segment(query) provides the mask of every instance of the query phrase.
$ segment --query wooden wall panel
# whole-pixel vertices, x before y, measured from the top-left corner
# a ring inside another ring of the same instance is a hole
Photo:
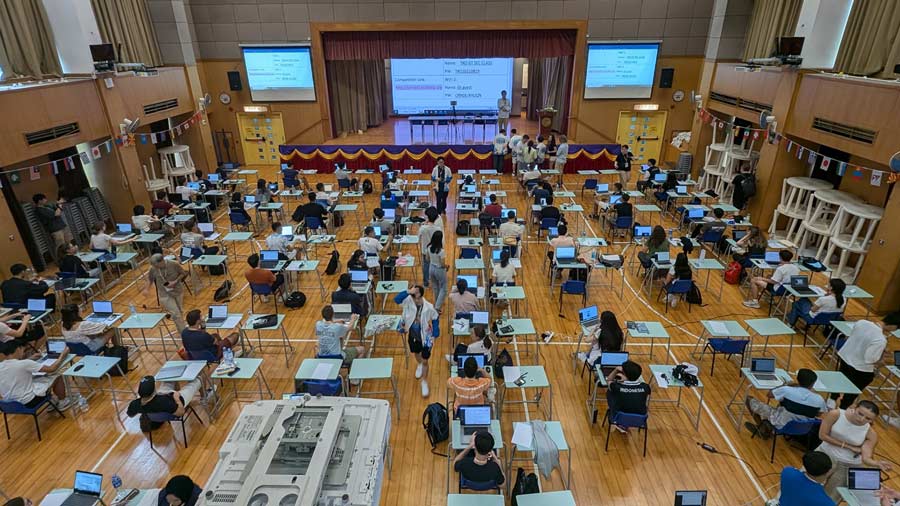
[[[180,67],[160,68],[158,75],[144,77],[131,74],[124,74],[114,77],[114,88],[107,88],[102,83],[98,84],[113,128],[118,131],[118,124],[126,117],[132,119],[141,118],[142,123],[146,124],[180,114],[196,111],[196,98],[191,96],[184,69]],[[178,99],[178,107],[149,115],[144,115],[143,106],[149,104],[170,99]]]
[[[736,71],[736,67],[744,65],[733,63],[717,63],[715,77],[710,91],[759,103],[771,105],[775,99],[776,92],[782,75],[781,69],[775,68],[766,68],[753,72]]]
[[[103,137],[108,134],[108,128],[103,113],[103,109],[93,81],[88,79],[43,86],[26,87],[19,89],[11,89],[0,92],[0,107],[5,121],[0,122],[0,167],[39,157],[79,143]],[[24,134],[76,121],[80,129],[80,133],[30,146],[26,143]]]

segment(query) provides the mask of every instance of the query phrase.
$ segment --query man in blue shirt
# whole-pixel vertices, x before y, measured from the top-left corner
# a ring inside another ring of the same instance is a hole
[[[817,380],[817,374],[809,369],[799,369],[797,376],[797,383],[786,385],[770,390],[767,397],[779,401],[779,406],[772,406],[749,396],[744,400],[756,423],[746,422],[744,426],[764,439],[768,439],[775,429],[782,429],[789,421],[814,418],[827,411],[824,399],[811,389]]]
[[[781,492],[779,501],[783,506],[835,506],[834,501],[826,494],[823,484],[832,472],[832,463],[830,458],[827,454],[817,451],[806,452],[802,459],[803,469],[798,469],[791,467],[784,468],[781,474],[780,484]]]

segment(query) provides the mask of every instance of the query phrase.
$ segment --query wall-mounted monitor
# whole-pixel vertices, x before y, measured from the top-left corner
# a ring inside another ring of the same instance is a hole
[[[584,99],[647,99],[651,97],[659,48],[659,41],[636,41],[632,42],[600,41],[594,42],[588,41]]]
[[[316,101],[310,50],[310,45],[241,45],[252,101],[264,102],[279,101]]]

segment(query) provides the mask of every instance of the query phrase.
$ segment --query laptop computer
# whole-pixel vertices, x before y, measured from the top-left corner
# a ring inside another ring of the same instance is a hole
[[[881,474],[879,469],[852,467],[848,469],[848,488],[856,499],[859,506],[877,506],[881,504],[880,498],[875,496],[875,492],[881,489]]]
[[[268,184],[268,189],[272,192],[277,192],[279,188],[277,182],[273,182]]]
[[[179,257],[181,262],[182,263],[186,262],[193,258],[193,249],[189,247],[183,247],[180,249],[180,253]]]
[[[708,492],[705,490],[700,491],[675,491],[674,506],[706,506]]]
[[[739,230],[737,229],[732,231],[733,240],[735,241],[739,241],[749,233],[747,230]]]
[[[394,209],[383,209],[384,215],[384,219],[389,220],[394,220],[396,215],[396,210]]]
[[[493,263],[496,263],[500,262],[501,258],[500,259],[503,250],[501,249],[493,249],[491,253],[491,258]]]
[[[595,190],[596,193],[608,193],[609,189],[609,184],[598,184]]]
[[[489,313],[486,311],[475,311],[470,313],[471,317],[471,325],[488,325],[489,321]]]
[[[273,269],[277,266],[279,262],[278,255],[278,251],[274,250],[262,250],[260,253],[260,267],[264,269]]]
[[[515,209],[502,209],[501,212],[501,217],[504,219],[508,219],[512,214],[513,216],[517,215]]]
[[[599,311],[597,305],[592,305],[579,310],[578,316],[580,325],[586,329],[589,329],[594,327],[600,323],[599,318]]]
[[[557,266],[577,264],[576,260],[576,248],[572,247],[557,247],[555,250],[555,255]]]
[[[198,223],[197,225],[199,230],[203,236],[207,238],[211,236],[215,233],[213,223]]]
[[[332,304],[332,307],[334,315],[334,319],[337,320],[349,321],[352,315],[352,304]]]
[[[628,360],[629,352],[625,351],[626,352],[608,352],[602,353],[599,363],[601,372],[604,377],[608,377],[616,367],[621,366],[624,362]]]
[[[158,380],[174,379],[182,377],[187,368],[187,365],[170,365],[162,368],[159,371],[154,377]]]
[[[200,191],[201,187],[199,182],[188,182],[186,185],[187,188],[196,191]]]
[[[293,230],[293,226],[288,225],[286,226],[282,226],[281,229],[280,234],[288,240],[290,241],[293,240],[294,236]]]
[[[665,182],[667,178],[667,175],[663,173],[659,173],[654,175],[654,182]]]
[[[894,351],[894,360],[895,364],[893,364],[897,367],[900,367],[900,351]]]
[[[620,195],[610,195],[609,205],[615,205],[621,202],[622,196]]]
[[[457,373],[459,377],[464,377],[464,365],[467,359],[471,357],[471,358],[475,359],[478,368],[484,368],[486,364],[486,356],[483,354],[457,354]]]
[[[380,226],[373,226],[373,231],[375,236],[377,237],[381,237],[382,235],[382,230]]]
[[[457,276],[457,280],[465,280],[467,285],[467,291],[477,294],[478,282],[478,275],[461,275]]]
[[[221,180],[219,174],[215,173],[211,173],[207,175],[207,180],[211,183],[217,183]]]
[[[116,237],[125,237],[130,235],[133,233],[132,229],[132,225],[127,223],[116,223],[116,232],[111,236]]]
[[[776,362],[774,358],[752,358],[751,363],[750,374],[759,382],[761,386],[773,388],[783,384],[782,380],[777,377],[774,373],[776,368]]]
[[[676,193],[680,195],[685,195],[688,193],[687,190],[687,186],[682,185],[678,185],[677,187],[676,185]]]
[[[102,322],[109,318],[113,313],[113,305],[111,301],[92,301],[92,314],[85,319],[88,321]]]
[[[256,197],[253,195],[248,195],[244,196],[244,202],[250,204],[255,204],[256,202]]]
[[[649,237],[651,234],[652,228],[649,226],[634,226],[634,237]]]
[[[206,321],[207,325],[220,325],[226,321],[228,314],[228,305],[210,305],[208,311],[208,317]]]
[[[40,298],[42,299],[28,299],[26,309],[33,319],[43,314],[47,311],[46,303],[46,299]]]
[[[795,276],[791,276],[790,281],[790,285],[793,290],[797,293],[801,295],[816,295],[816,291],[809,287],[809,277],[802,275]]]
[[[549,227],[548,230],[548,237],[551,239],[559,236],[559,234],[558,227]]]
[[[477,191],[477,187],[474,183],[469,185],[464,185],[462,191],[468,193],[474,193]]]
[[[351,288],[356,289],[361,289],[365,288],[369,280],[367,270],[350,270],[349,272],[351,279]]]
[[[460,419],[461,427],[464,443],[468,443],[472,435],[480,431],[490,431],[491,421],[491,405],[465,405],[459,407],[458,411]]]
[[[670,256],[669,252],[657,252],[655,255],[656,263],[661,266],[670,265]]]
[[[764,261],[768,264],[773,265],[777,265],[781,262],[779,253],[776,251],[767,251],[764,257]]]
[[[45,357],[50,359],[54,359],[58,358],[66,347],[66,341],[59,339],[47,339],[47,351]]]
[[[97,474],[79,470],[75,472],[73,490],[72,494],[61,503],[61,506],[92,506],[100,500],[102,492],[102,474]]]
[[[699,220],[703,218],[705,214],[705,213],[703,209],[689,209],[688,212],[688,218],[691,220]]]

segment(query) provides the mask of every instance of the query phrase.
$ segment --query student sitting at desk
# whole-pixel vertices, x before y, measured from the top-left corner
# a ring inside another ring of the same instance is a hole
[[[201,192],[205,192],[212,189],[213,186],[202,170],[198,169],[195,172],[195,181],[199,184]]]
[[[81,258],[77,256],[78,250],[78,245],[73,242],[69,242],[64,247],[63,254],[58,263],[59,271],[65,273],[73,273],[76,278],[99,278],[101,271],[101,267],[90,268]]]
[[[537,183],[532,189],[530,193],[533,205],[552,205],[554,199],[553,192],[553,188],[551,184],[542,180]],[[542,204],[542,198],[544,201]]]
[[[271,226],[272,232],[266,237],[266,246],[268,250],[279,251],[279,258],[286,260],[295,258],[298,250],[302,249],[303,245],[298,242],[294,242],[290,236],[286,236],[282,234],[282,222],[274,221]]]
[[[384,210],[380,208],[373,209],[373,217],[370,225],[380,227],[382,234],[391,235],[395,233],[394,226],[395,224],[393,219],[386,219]]]
[[[488,400],[488,392],[492,384],[492,380],[487,372],[483,368],[479,368],[474,357],[469,357],[464,361],[463,368],[463,376],[453,375],[448,379],[448,388],[453,392],[454,398],[454,418],[456,418],[456,413],[461,405],[484,405]]]
[[[822,313],[843,313],[847,303],[847,299],[843,295],[846,288],[846,283],[842,280],[838,278],[831,278],[825,289],[825,294],[817,299],[813,302],[808,298],[804,297],[800,298],[793,302],[791,310],[787,316],[786,321],[790,326],[796,326],[797,321],[801,316],[807,323]]]
[[[24,349],[25,343],[17,339],[0,344],[0,400],[18,402],[29,408],[34,408],[46,400],[51,390],[57,399],[56,407],[60,410],[65,410],[70,406],[71,400],[67,398],[66,388],[62,377],[57,375],[51,376],[49,374],[56,372],[64,362],[69,352],[68,348],[64,348],[59,357],[52,364],[46,365],[30,359],[25,359]],[[38,372],[43,374],[35,376]]]
[[[491,193],[488,198],[489,203],[483,208],[483,213],[488,215],[495,219],[500,219],[502,212],[502,206],[498,203],[498,199],[495,193]]]
[[[340,275],[338,279],[338,283],[339,289],[332,293],[332,304],[351,304],[351,313],[357,315],[363,319],[368,313],[366,298],[352,289],[352,282],[350,274],[345,272]]]
[[[499,486],[505,482],[505,477],[502,467],[501,462],[493,450],[495,443],[494,438],[489,431],[482,431],[472,435],[469,446],[455,457],[453,464],[455,471],[459,472],[462,477],[471,482],[484,483],[492,482]]]
[[[608,403],[609,420],[611,424],[618,412],[643,415],[647,413],[651,392],[651,387],[641,380],[642,369],[640,365],[632,361],[628,360],[613,370],[607,378],[608,389],[606,395]],[[622,433],[628,434],[628,429],[612,424],[613,428]]]
[[[713,208],[713,219],[708,221],[708,218],[703,218],[704,222],[696,224],[690,237],[695,238],[703,236],[707,232],[711,230],[718,230],[723,232],[727,228],[727,224],[723,219],[725,213],[722,208]]]
[[[334,203],[334,199],[332,198],[330,193],[325,191],[325,185],[320,182],[315,185],[316,191],[315,196],[316,196],[315,200],[327,202],[328,206],[330,206]]]
[[[468,283],[465,279],[459,278],[450,293],[449,298],[453,307],[453,315],[461,313],[471,313],[480,309],[480,305],[476,294],[469,290]]]
[[[199,190],[188,186],[189,182],[186,178],[182,177],[177,177],[176,182],[175,193],[179,194],[182,200],[186,203],[191,202],[194,198],[199,192]]]
[[[190,360],[199,360],[216,361],[221,359],[225,348],[233,348],[238,344],[240,337],[238,332],[233,332],[222,339],[218,333],[210,333],[206,331],[205,320],[200,309],[192,309],[185,317],[187,326],[181,333],[182,344]]]
[[[102,250],[110,253],[114,252],[114,246],[130,243],[134,241],[137,237],[132,237],[128,239],[118,239],[106,233],[106,223],[100,222],[95,224],[92,228],[93,233],[90,239],[90,246],[93,251]]]
[[[637,181],[636,186],[637,191],[643,192],[654,184],[656,175],[661,173],[660,168],[656,164],[656,160],[652,158],[648,160],[648,165],[646,169],[642,167],[640,171],[640,175],[641,179]]]
[[[513,257],[518,253],[518,243],[524,231],[524,227],[516,222],[516,214],[514,210],[510,210],[507,214],[507,221],[501,224],[498,231],[499,236],[501,239],[505,250],[508,250]]]
[[[660,225],[656,225],[652,230],[650,235],[645,244],[644,253],[651,257],[659,253],[665,253],[669,252],[670,246],[665,229]]]
[[[614,312],[606,310],[600,314],[600,323],[592,329],[590,336],[590,348],[588,352],[579,352],[578,355],[579,360],[588,362],[588,364],[594,364],[604,352],[621,352],[624,344],[624,334],[621,327]]]
[[[690,266],[687,254],[683,252],[678,252],[675,262],[671,265],[664,281],[664,286],[669,286],[678,280],[691,280],[693,272]],[[678,294],[667,294],[666,301],[672,308],[676,307]]]
[[[4,304],[15,304],[26,307],[28,299],[34,299],[41,298],[45,299],[47,308],[51,310],[55,310],[56,295],[50,289],[49,285],[41,278],[30,273],[27,266],[20,263],[16,263],[11,266],[9,272],[11,277],[0,283],[0,290]]]
[[[105,348],[115,334],[115,329],[110,327],[102,322],[85,321],[80,317],[78,304],[66,304],[60,308],[61,318],[61,324],[62,336],[67,343],[77,343],[86,345],[92,352],[96,353]]]
[[[274,195],[268,186],[268,182],[264,179],[260,178],[257,181],[256,189],[254,195],[257,203],[264,204],[268,203],[274,200]]]
[[[156,199],[151,204],[151,211],[154,216],[161,217],[168,216],[175,207],[172,203],[168,201],[166,192],[163,190],[159,190],[156,195]]]
[[[533,166],[528,170],[520,173],[521,175],[521,181],[523,186],[528,186],[530,181],[540,181],[542,174],[537,166]]]
[[[157,500],[157,506],[195,506],[199,500],[202,490],[192,479],[185,475],[178,475],[171,478],[160,491]]]
[[[182,384],[180,390],[173,390],[173,385],[169,383],[162,383],[157,391],[155,377],[148,375],[141,379],[137,391],[139,398],[131,401],[128,405],[126,411],[127,416],[132,417],[140,415],[140,425],[142,432],[149,432],[161,426],[166,422],[159,422],[151,421],[146,415],[157,413],[163,413],[175,416],[181,416],[185,415],[187,407],[200,390],[202,382],[198,379]]]
[[[777,297],[784,293],[784,289],[783,285],[790,282],[791,276],[799,275],[800,270],[797,264],[791,262],[793,255],[789,250],[780,250],[779,255],[780,263],[774,272],[771,278],[761,276],[753,277],[750,282],[750,291],[749,298],[742,303],[747,307],[754,308],[760,308],[758,299],[762,290],[768,290]]]
[[[375,230],[373,226],[366,226],[364,230],[363,235],[358,241],[358,247],[368,255],[379,255],[384,248],[392,243],[393,235],[388,235],[388,240],[386,245],[382,245],[379,238],[375,234]]]
[[[323,225],[326,223],[328,213],[327,209],[316,202],[318,196],[313,192],[308,193],[308,202],[300,206],[294,214],[295,218],[299,215],[302,219],[311,218],[317,218],[321,221]]]
[[[239,192],[234,192],[231,197],[231,201],[229,203],[229,213],[235,213],[239,214],[245,218],[248,222],[252,223],[252,219],[246,209],[242,194]]]
[[[560,211],[557,207],[553,205],[552,196],[546,201],[547,205],[543,206],[538,214],[538,223],[544,219],[548,218],[556,220],[557,224],[565,224],[565,220],[564,220]]]
[[[824,484],[833,472],[831,458],[825,453],[818,451],[811,451],[804,454],[802,459],[803,465],[800,470],[793,467],[786,467],[782,470],[780,478],[780,492],[779,503],[788,506],[835,506],[835,502],[829,497],[824,488]]]
[[[482,325],[473,325],[471,328],[474,340],[466,346],[466,353],[471,354],[485,354],[487,363],[492,363],[492,347],[493,343],[491,338],[487,334],[486,327]]]
[[[163,231],[163,223],[156,216],[146,214],[145,207],[139,204],[133,207],[132,225],[138,233],[148,233],[152,231]]]
[[[764,257],[767,247],[767,242],[759,227],[755,226],[751,226],[743,237],[736,241],[737,248],[735,250],[735,254],[742,254],[739,258],[734,258],[741,264],[743,268],[751,268],[753,265],[751,259],[753,257]]]
[[[622,217],[628,217],[633,216],[633,207],[630,202],[630,196],[628,193],[624,193],[621,195],[621,199],[619,203],[615,204],[612,208],[617,218]]]
[[[516,269],[512,264],[510,251],[503,249],[500,254],[500,259],[499,263],[494,263],[492,274],[494,283],[511,284],[515,284]]]
[[[204,247],[205,237],[200,230],[196,218],[188,220],[184,225],[184,231],[179,237],[182,247],[187,247],[204,252]]]
[[[778,407],[774,407],[749,395],[745,399],[745,403],[756,423],[746,422],[745,428],[767,440],[771,437],[775,429],[781,429],[790,421],[814,418],[828,410],[822,397],[812,390],[817,378],[816,373],[809,369],[798,369],[797,378],[797,383],[781,386],[768,391],[767,399],[776,399],[779,403]]]
[[[369,267],[366,261],[366,255],[364,251],[360,249],[358,249],[353,252],[347,263],[347,270],[368,270]]]
[[[338,163],[336,167],[334,173],[336,178],[339,183],[343,180],[348,181],[350,190],[356,191],[358,188],[358,179],[354,178],[351,179],[351,171],[347,167],[345,163],[342,164]]]
[[[342,348],[342,344],[350,330],[356,326],[359,316],[353,313],[349,321],[339,320],[334,320],[334,311],[332,305],[324,305],[321,311],[322,320],[315,322],[315,331],[318,342],[317,356],[341,356],[345,365],[350,365],[355,358],[366,356],[366,350],[364,346],[353,346]]]
[[[18,312],[14,311],[4,316],[0,317],[0,343],[4,343],[13,340],[19,340],[25,342],[37,340],[44,335],[42,328],[40,332],[33,332],[29,331],[28,326],[31,316],[27,311]],[[21,321],[16,328],[9,327],[6,322],[15,318],[21,318]]]
[[[284,283],[284,276],[282,273],[274,274],[271,270],[259,268],[260,259],[258,254],[254,253],[248,257],[247,262],[250,267],[245,273],[246,280],[251,284],[264,284],[270,286],[272,293],[276,293],[280,290]],[[268,296],[263,297],[264,302],[268,302]]]
[[[601,212],[606,212],[609,208],[609,201],[611,196],[623,196],[624,194],[622,183],[618,182],[613,184],[613,191],[607,194],[601,193],[595,194],[591,218],[598,219],[600,218]]]

